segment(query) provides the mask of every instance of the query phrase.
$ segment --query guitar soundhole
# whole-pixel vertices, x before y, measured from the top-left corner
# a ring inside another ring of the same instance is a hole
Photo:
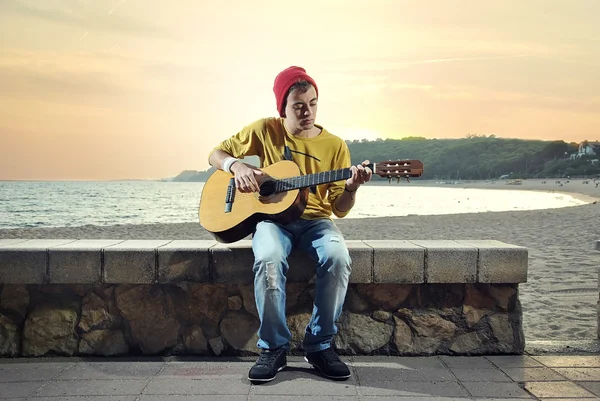
[[[276,185],[275,181],[269,180],[271,181],[266,181],[261,184],[260,186],[259,195],[265,197],[270,196],[274,194],[275,193]]]

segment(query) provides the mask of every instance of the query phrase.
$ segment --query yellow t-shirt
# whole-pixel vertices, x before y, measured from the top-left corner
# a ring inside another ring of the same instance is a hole
[[[315,125],[322,130],[318,136],[311,138],[298,138],[288,132],[284,125],[283,118],[265,118],[256,121],[245,127],[241,131],[224,141],[213,150],[219,149],[237,158],[242,158],[248,156],[259,156],[262,168],[283,160],[286,143],[290,150],[293,161],[298,165],[302,175],[346,168],[351,166],[350,152],[344,140],[330,133],[321,126]],[[335,206],[335,200],[344,192],[345,180],[341,180],[316,186],[315,194],[310,191],[306,208],[301,218],[307,219],[330,218],[332,212],[338,217],[345,217],[349,211],[339,211]]]

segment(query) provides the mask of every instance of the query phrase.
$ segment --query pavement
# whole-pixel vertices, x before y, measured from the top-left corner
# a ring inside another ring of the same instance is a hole
[[[86,358],[72,357],[0,359],[0,400],[129,401],[182,401],[257,400],[324,401],[353,400],[373,401],[380,400],[524,400],[600,400],[600,353],[573,355],[564,353],[553,355],[488,356],[436,356],[426,357],[366,356],[341,357],[351,366],[352,377],[346,381],[333,381],[323,378],[300,356],[288,356],[288,368],[280,372],[274,380],[264,384],[254,385],[247,380],[247,375],[256,358],[202,358],[180,357],[144,358]]]

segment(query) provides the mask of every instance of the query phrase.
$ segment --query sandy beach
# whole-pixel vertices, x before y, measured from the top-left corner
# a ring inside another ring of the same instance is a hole
[[[565,192],[587,202],[585,205],[543,210],[476,213],[463,214],[354,219],[350,216],[336,221],[347,239],[493,239],[527,247],[530,255],[528,282],[520,286],[520,297],[524,313],[524,328],[527,341],[546,340],[573,341],[597,339],[598,270],[600,263],[600,252],[594,250],[594,241],[600,239],[600,201],[600,191],[591,179],[587,185],[580,179],[573,180],[560,186],[555,179],[548,179],[545,185],[541,180],[526,180],[520,185],[506,185],[504,181],[488,182],[462,182],[458,184],[449,184],[454,187],[548,191]],[[136,239],[213,239],[198,223],[176,224],[95,226],[86,226],[71,228],[36,228],[0,230],[0,238]],[[421,182],[414,180],[410,185],[440,185],[433,182]]]

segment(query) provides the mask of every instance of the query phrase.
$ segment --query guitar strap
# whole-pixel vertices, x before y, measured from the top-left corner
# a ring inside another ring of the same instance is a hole
[[[285,133],[284,136],[284,148],[283,159],[295,162],[292,155],[291,151],[287,143],[287,139]],[[314,186],[310,186],[310,190],[314,195],[316,192],[316,187]],[[301,173],[304,174],[304,172]]]

